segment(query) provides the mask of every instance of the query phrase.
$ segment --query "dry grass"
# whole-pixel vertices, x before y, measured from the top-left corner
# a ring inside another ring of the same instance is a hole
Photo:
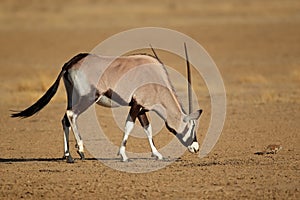
[[[254,74],[250,75],[245,75],[241,76],[238,78],[238,82],[242,84],[257,84],[264,85],[268,84],[268,81],[263,75],[259,74]]]
[[[28,92],[41,91],[41,86],[35,81],[33,81],[28,79],[24,79],[24,80],[19,81],[17,85],[17,91],[20,92]]]
[[[292,80],[296,81],[300,81],[300,70],[298,69],[293,70],[290,74],[290,75],[292,79]]]
[[[260,92],[260,93],[254,101],[259,104],[276,103],[282,103],[293,104],[297,104],[300,102],[299,97],[299,92],[297,91],[292,92],[288,91],[280,91],[276,89],[270,89]]]
[[[267,91],[266,91],[260,94],[260,97],[259,102],[262,103],[281,102],[289,100],[287,98],[283,98],[278,92],[270,90],[269,90]]]
[[[30,79],[26,78],[19,80],[14,88],[10,88],[11,93],[12,92],[17,92],[23,95],[18,95],[16,100],[19,102],[28,102],[28,100],[34,101],[39,99],[49,88],[53,83],[55,79],[55,75],[51,75],[51,73],[48,77],[46,74],[40,74],[34,78]],[[65,101],[65,95],[64,88],[63,84],[61,84],[56,95],[54,96],[54,100],[57,101],[61,102]]]

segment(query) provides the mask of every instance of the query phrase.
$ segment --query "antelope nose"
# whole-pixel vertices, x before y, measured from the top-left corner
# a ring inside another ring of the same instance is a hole
[[[199,150],[199,146],[198,142],[193,142],[189,147],[188,145],[188,150],[192,153],[197,153]]]

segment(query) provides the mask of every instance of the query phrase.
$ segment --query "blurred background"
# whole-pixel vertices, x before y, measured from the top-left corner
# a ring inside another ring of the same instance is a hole
[[[185,1],[175,0],[154,0],[150,1],[126,0],[83,1],[77,0],[64,1],[52,0],[41,1],[31,0],[1,0],[0,5],[0,35],[1,93],[5,92],[9,89],[22,91],[27,89],[38,90],[45,90],[59,70],[63,63],[79,52],[88,52],[99,43],[113,34],[136,27],[153,26],[169,28],[185,33],[200,43],[209,53],[218,65],[226,84],[236,83],[256,85],[267,84],[284,80],[300,81],[299,64],[299,38],[300,2],[295,0],[286,0],[262,1],[258,0],[246,1],[235,0],[221,1],[189,0]],[[285,98],[277,96],[270,91],[263,100],[268,102],[268,98]],[[23,77],[17,83],[9,84],[12,77],[16,78]],[[32,80],[39,77],[40,82],[38,87]],[[251,99],[257,101],[261,99]]]

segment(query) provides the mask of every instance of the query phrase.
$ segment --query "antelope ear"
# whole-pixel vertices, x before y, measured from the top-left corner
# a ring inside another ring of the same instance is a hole
[[[187,122],[191,120],[195,120],[199,119],[200,116],[202,112],[202,109],[198,110],[193,113],[189,114],[190,115],[185,116],[183,120],[185,121],[183,122]]]

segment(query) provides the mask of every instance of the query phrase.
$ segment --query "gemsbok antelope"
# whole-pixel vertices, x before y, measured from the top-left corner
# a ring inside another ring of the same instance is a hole
[[[72,128],[76,141],[77,152],[83,160],[85,158],[84,153],[83,142],[77,127],[77,117],[95,103],[107,107],[129,106],[130,110],[125,125],[124,136],[118,153],[121,157],[122,161],[128,161],[125,151],[126,144],[128,137],[134,126],[137,117],[146,134],[152,151],[152,155],[158,159],[163,159],[163,156],[159,153],[154,144],[152,138],[152,129],[146,113],[149,111],[154,111],[163,119],[168,130],[175,135],[180,141],[190,152],[195,153],[199,151],[199,146],[196,136],[196,121],[200,116],[203,110],[198,110],[195,112],[187,114],[182,107],[171,84],[167,71],[163,63],[159,59],[153,49],[152,50],[155,56],[144,54],[116,57],[99,56],[94,54],[84,53],[78,54],[66,63],[64,65],[56,80],[53,84],[39,100],[31,106],[24,110],[10,115],[14,117],[26,118],[35,114],[47,105],[56,92],[58,88],[61,78],[63,78],[67,95],[67,110],[62,120],[62,124],[64,132],[64,157],[69,164],[74,162],[69,150],[69,132]],[[136,85],[129,91],[127,86],[118,84],[118,83],[126,73],[130,74],[131,84]],[[190,78],[189,64],[186,47],[185,45],[186,60],[188,67],[188,75]],[[139,85],[144,79],[148,79],[145,84]],[[189,85],[189,98],[191,98],[190,91]],[[191,104],[191,99],[188,103]]]

